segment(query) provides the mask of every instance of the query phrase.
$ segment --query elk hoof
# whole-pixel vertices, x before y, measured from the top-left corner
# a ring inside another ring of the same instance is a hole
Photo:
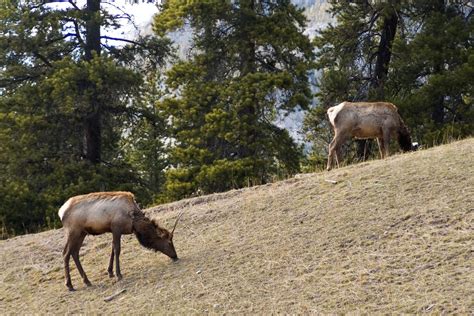
[[[70,292],[74,292],[76,290],[71,286],[67,286],[67,287]]]
[[[85,280],[87,281],[84,281],[85,285],[89,287],[92,286],[91,282],[89,280]]]
[[[117,274],[117,281],[121,281],[123,277],[122,276],[121,274]]]
[[[108,273],[109,278],[113,278],[114,277],[114,273],[110,271]]]

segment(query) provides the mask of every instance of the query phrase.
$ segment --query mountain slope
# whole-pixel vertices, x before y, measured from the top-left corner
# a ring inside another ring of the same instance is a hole
[[[409,313],[426,312],[472,313],[474,309],[474,266],[473,262],[474,220],[474,138],[447,145],[351,166],[329,172],[305,175],[273,184],[191,199],[149,209],[148,213],[159,218],[168,228],[182,208],[185,212],[176,232],[175,244],[181,260],[174,264],[165,256],[142,249],[133,236],[124,236],[121,257],[123,280],[118,283],[107,277],[106,270],[111,244],[111,235],[88,237],[81,251],[83,266],[94,286],[87,288],[81,283],[75,267],[71,269],[76,292],[69,293],[64,286],[61,253],[64,241],[62,229],[0,241],[0,314],[33,312],[74,313],[197,313],[256,313],[357,312],[380,313],[403,312]],[[107,303],[102,299],[122,289],[127,290]],[[328,179],[338,181],[334,185]]]

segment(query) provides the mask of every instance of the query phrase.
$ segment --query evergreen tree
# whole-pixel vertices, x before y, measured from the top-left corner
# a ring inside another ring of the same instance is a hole
[[[299,107],[307,108],[311,95],[308,85],[308,74],[313,56],[310,42],[303,33],[305,24],[303,13],[288,1],[268,1],[243,0],[234,2],[222,1],[189,2],[167,1],[155,19],[155,32],[162,35],[185,25],[192,29],[194,53],[189,60],[180,62],[173,66],[168,75],[167,83],[177,96],[165,100],[159,104],[161,110],[168,115],[171,129],[170,137],[173,141],[169,156],[174,168],[167,171],[165,199],[176,199],[201,192],[208,193],[268,182],[275,176],[284,176],[298,171],[300,152],[288,133],[274,124],[276,114],[281,111],[290,112]]]
[[[327,156],[327,146],[331,139],[331,126],[327,120],[326,109],[343,101],[357,101],[384,100],[384,86],[386,82],[391,56],[391,49],[399,24],[400,5],[395,1],[372,2],[368,1],[359,2],[337,1],[331,1],[330,13],[337,19],[335,25],[330,24],[326,29],[320,31],[314,41],[317,52],[316,68],[320,71],[321,76],[318,83],[320,91],[318,95],[319,106],[310,110],[305,119],[303,129],[307,136],[307,140],[313,144],[312,160],[318,161],[322,166],[323,158]],[[366,141],[358,141],[356,149],[358,159],[365,159],[364,154],[366,145]]]
[[[168,163],[165,146],[166,138],[166,124],[164,120],[164,116],[155,105],[162,96],[161,86],[162,82],[160,75],[156,68],[148,71],[139,96],[134,101],[135,111],[135,115],[131,116],[125,123],[125,129],[127,136],[122,138],[121,143],[125,161],[131,165],[140,177],[140,182],[143,188],[146,192],[150,202],[156,199],[161,192],[164,181],[164,171]]]
[[[431,145],[433,134],[438,135],[449,126],[450,131],[456,130],[453,136],[468,135],[472,129],[472,102],[469,96],[472,94],[472,66],[469,61],[472,54],[472,44],[469,37],[472,32],[471,9],[463,2],[446,2],[441,0],[406,2],[399,1],[363,2],[332,1],[331,13],[336,17],[336,23],[321,31],[314,41],[317,49],[317,68],[322,73],[319,82],[320,91],[318,95],[319,105],[310,111],[305,119],[304,126],[308,140],[314,144],[313,156],[319,157],[326,156],[330,128],[326,115],[326,109],[343,101],[391,101],[397,105],[418,141]],[[360,145],[357,149],[359,158],[364,148]]]
[[[474,9],[468,6],[468,2],[447,2],[439,0],[416,1],[410,11],[410,18],[406,23],[407,31],[395,41],[394,48],[397,57],[394,61],[391,73],[391,79],[387,88],[387,92],[396,103],[401,105],[407,121],[411,126],[416,139],[428,146],[471,135],[474,129],[474,110],[472,97],[474,90],[474,50],[472,44],[472,35],[474,31],[474,23],[471,17]],[[408,32],[413,29],[418,31]]]
[[[143,75],[133,67],[146,54],[155,62],[168,53],[167,41],[148,38],[135,41],[126,40],[129,46],[124,47],[111,45],[112,38],[90,30],[99,27],[118,27],[117,18],[103,10],[91,12],[90,2],[85,8],[78,8],[73,1],[68,9],[58,10],[37,1],[1,2],[0,7],[0,141],[0,224],[4,235],[36,230],[45,226],[58,225],[57,208],[69,197],[76,194],[102,190],[132,190],[137,193],[141,201],[150,201],[152,196],[142,179],[144,175],[136,170],[123,148],[121,141],[124,137],[137,135],[134,129],[141,128],[141,124],[130,123],[154,118],[152,113],[143,109],[143,102],[135,101],[142,91]]]

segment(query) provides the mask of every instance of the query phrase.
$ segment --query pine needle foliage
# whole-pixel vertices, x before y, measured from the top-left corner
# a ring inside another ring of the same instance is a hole
[[[269,182],[275,177],[288,176],[298,171],[301,153],[287,132],[274,124],[277,113],[284,112],[288,113],[300,108],[307,108],[311,95],[308,83],[308,73],[312,65],[313,54],[311,42],[303,33],[306,22],[301,9],[296,8],[290,1],[265,1],[244,0],[240,1],[166,1],[160,13],[155,17],[154,30],[160,35],[185,27],[193,31],[193,49],[189,59],[175,64],[169,72],[167,83],[177,96],[163,100],[158,106],[168,115],[171,130],[170,137],[173,141],[170,156],[172,167],[167,171],[164,198],[172,200],[195,194],[215,192]]]

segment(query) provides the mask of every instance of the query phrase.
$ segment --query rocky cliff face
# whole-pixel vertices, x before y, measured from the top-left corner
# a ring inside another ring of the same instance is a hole
[[[314,37],[318,29],[326,27],[329,23],[335,21],[327,11],[329,9],[330,5],[327,0],[292,0],[292,3],[296,5],[301,8],[304,8],[304,12],[308,20],[307,28],[305,32],[310,38]]]
[[[326,27],[330,23],[336,20],[326,11],[331,7],[327,0],[292,0],[292,3],[303,9],[308,20],[305,34],[312,39],[316,35],[318,30]],[[299,143],[304,143],[304,136],[301,131],[303,120],[305,115],[305,111],[297,111],[285,116],[281,114],[276,123],[279,127],[283,127],[288,130],[288,131],[295,141]],[[316,82],[319,73],[315,72],[310,75],[310,80],[311,88],[314,93],[318,90]],[[305,144],[305,148],[309,149],[309,144]],[[313,106],[316,104],[316,100],[313,100]]]
[[[292,3],[299,7],[304,9],[304,12],[308,20],[307,26],[305,32],[310,38],[313,38],[317,32],[317,30],[325,27],[334,20],[327,12],[330,6],[327,0],[292,0]],[[142,34],[152,34],[152,16],[157,12],[155,4],[145,3],[138,6],[131,7],[135,13],[132,13],[135,17],[138,26]],[[179,48],[178,49],[180,57],[186,58],[186,56],[189,51],[191,37],[190,30],[185,28],[186,29],[173,33],[171,36]]]

